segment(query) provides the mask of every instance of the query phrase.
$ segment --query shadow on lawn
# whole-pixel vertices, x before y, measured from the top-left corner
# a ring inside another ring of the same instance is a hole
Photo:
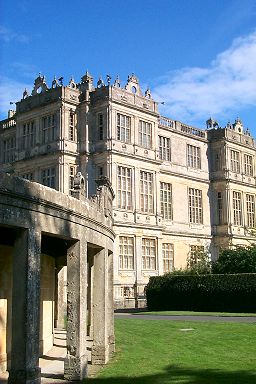
[[[184,369],[174,366],[168,366],[165,372],[153,375],[136,377],[121,377],[99,378],[93,378],[88,381],[94,384],[132,384],[130,383],[139,384],[176,384],[180,383],[185,384],[255,384],[256,380],[256,372],[248,371],[249,372],[243,371],[227,372],[219,370],[212,370],[208,369],[204,370],[199,370],[190,368]]]

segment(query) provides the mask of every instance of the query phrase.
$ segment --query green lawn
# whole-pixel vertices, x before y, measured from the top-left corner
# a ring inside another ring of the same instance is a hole
[[[183,315],[196,316],[208,316],[231,317],[235,316],[240,317],[256,317],[256,313],[230,313],[210,312],[203,312],[183,311],[155,311],[149,312],[151,311],[147,311],[145,312],[139,312],[136,314],[151,315],[168,315],[179,316]]]
[[[256,323],[234,323],[175,321],[127,319],[116,319],[116,343],[117,351],[111,362],[96,377],[89,380],[92,384],[168,384],[256,384],[256,351],[255,347]]]

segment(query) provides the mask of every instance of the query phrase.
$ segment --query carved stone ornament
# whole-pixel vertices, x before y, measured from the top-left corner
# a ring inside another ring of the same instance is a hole
[[[26,99],[29,95],[29,94],[26,88],[25,89],[23,93],[23,99]]]
[[[72,77],[69,82],[68,85],[69,88],[76,89],[77,85],[76,84],[73,77]]]
[[[46,83],[45,76],[42,76],[40,73],[39,76],[35,79],[33,91],[32,89],[32,95],[35,95],[48,90],[47,84]]]
[[[125,87],[126,90],[134,94],[136,94],[140,96],[144,96],[143,95],[140,88],[138,79],[133,72],[132,74],[128,76],[127,83]]]
[[[119,78],[119,76],[118,74],[114,82],[114,87],[119,87],[120,89],[121,85],[121,82]]]
[[[56,88],[59,87],[59,84],[57,79],[56,78],[55,76],[52,82],[52,88]]]

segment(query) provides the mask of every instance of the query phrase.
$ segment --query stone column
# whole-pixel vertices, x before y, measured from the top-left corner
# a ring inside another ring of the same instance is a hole
[[[42,381],[40,379],[39,356],[39,338],[40,316],[40,267],[41,245],[41,233],[34,228],[20,231],[17,236],[14,247],[13,268],[13,285],[12,308],[12,338],[11,367],[8,382],[10,384],[38,384]]]
[[[113,286],[113,254],[112,252],[108,254],[108,282],[107,303],[107,326],[108,334],[109,354],[109,358],[115,351],[115,346],[114,325],[114,307]]]
[[[108,340],[107,323],[106,319],[107,307],[108,300],[107,299],[108,282],[107,271],[107,263],[108,253],[106,249],[103,249],[94,255],[94,270],[93,293],[93,335],[92,358],[92,364],[99,365],[105,364],[108,360],[109,355]]]
[[[87,243],[83,234],[82,237],[72,246],[68,249],[67,258],[67,355],[64,364],[64,377],[68,380],[81,380],[87,376],[87,364],[88,362],[86,338],[87,334],[87,318],[86,314],[87,308]]]

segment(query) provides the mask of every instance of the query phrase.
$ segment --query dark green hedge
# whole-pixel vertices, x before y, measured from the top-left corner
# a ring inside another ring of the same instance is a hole
[[[180,275],[166,274],[166,275],[155,277],[151,277],[146,288],[146,293],[148,310],[178,310],[201,311],[239,312],[249,312],[256,313],[256,274],[211,275]]]

